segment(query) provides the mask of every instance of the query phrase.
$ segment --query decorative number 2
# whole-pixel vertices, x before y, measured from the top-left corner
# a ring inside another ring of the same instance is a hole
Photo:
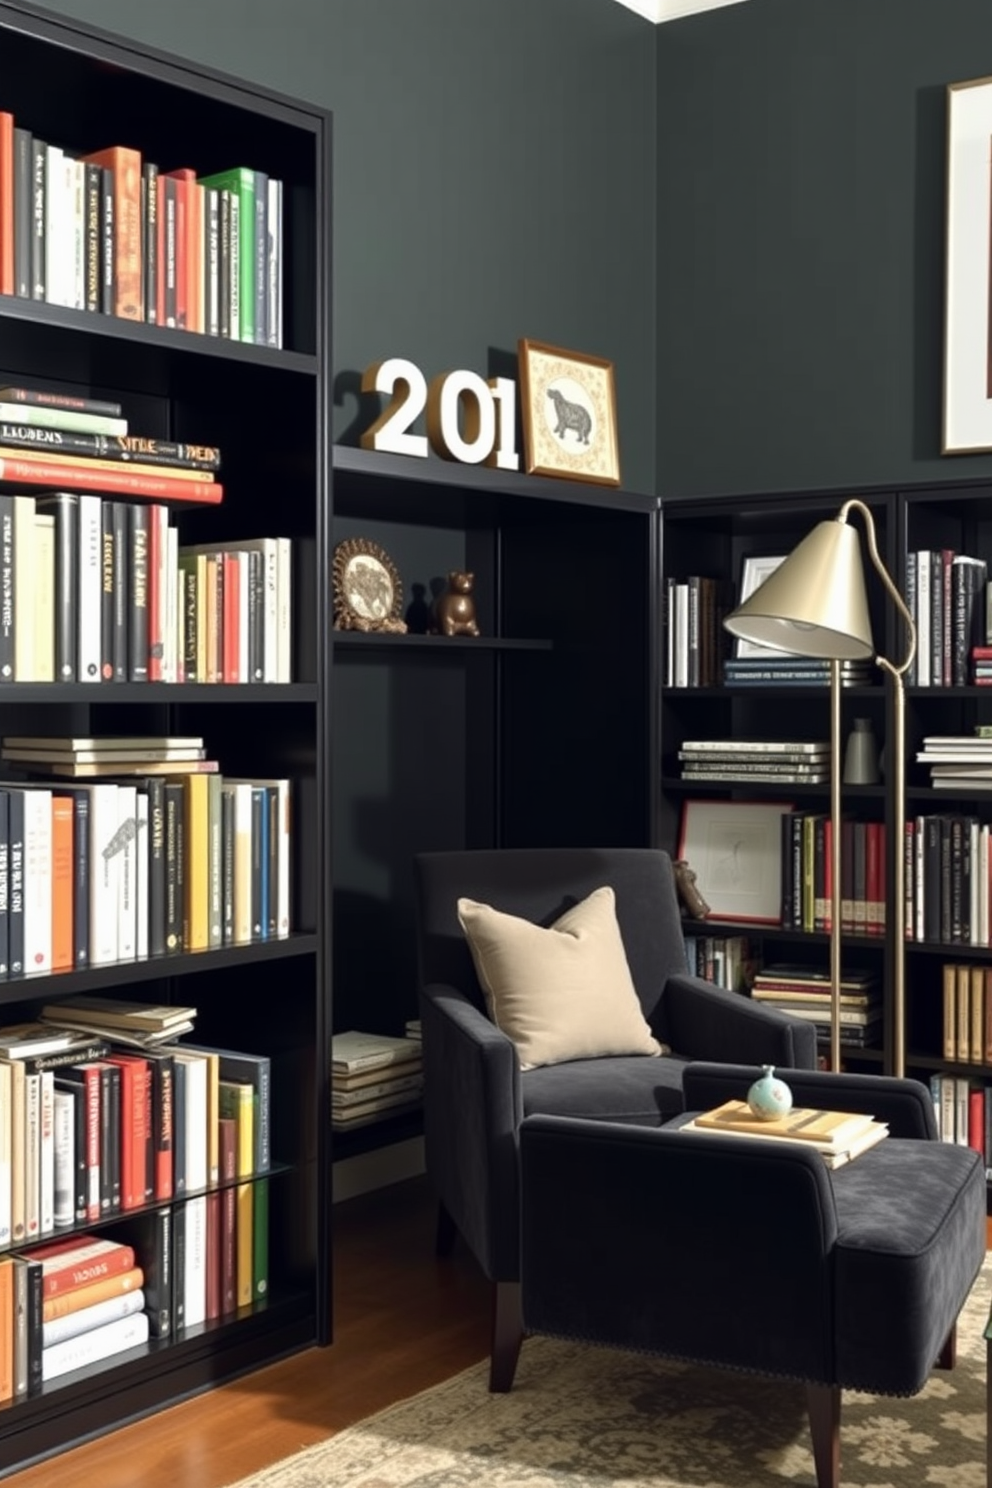
[[[475,372],[461,370],[435,376],[429,387],[418,366],[405,358],[390,358],[370,366],[362,376],[362,390],[392,395],[391,401],[361,439],[362,448],[427,458],[429,442],[440,457],[465,463],[490,465],[503,469],[518,469],[520,460],[515,448],[515,385],[510,379],[498,377],[487,382]],[[410,433],[410,427],[426,407],[427,436]]]

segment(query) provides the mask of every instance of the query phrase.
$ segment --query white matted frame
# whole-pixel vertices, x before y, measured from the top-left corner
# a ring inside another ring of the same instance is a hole
[[[757,556],[744,557],[738,604],[743,604],[780,565],[787,555]],[[774,648],[738,638],[735,641],[735,657],[740,658],[773,658],[782,660],[783,652]]]
[[[945,332],[942,454],[992,452],[992,301],[990,297],[990,274],[992,270],[992,76],[948,85]]]
[[[696,886],[710,907],[708,917],[769,924],[781,924],[782,816],[793,810],[792,802],[734,802],[698,799],[684,801],[677,858],[686,860],[696,875]]]

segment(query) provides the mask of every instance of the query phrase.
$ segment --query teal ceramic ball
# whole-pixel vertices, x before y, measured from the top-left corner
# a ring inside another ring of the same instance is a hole
[[[747,1097],[747,1103],[750,1110],[758,1119],[773,1120],[788,1114],[792,1107],[793,1099],[791,1090],[785,1082],[775,1076],[774,1066],[763,1066],[763,1075],[750,1086]]]

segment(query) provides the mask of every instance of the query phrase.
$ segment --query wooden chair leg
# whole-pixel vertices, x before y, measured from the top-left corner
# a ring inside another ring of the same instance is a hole
[[[506,1393],[511,1390],[523,1337],[523,1327],[520,1284],[516,1282],[496,1282],[493,1288],[493,1316],[489,1389],[494,1393]]]
[[[438,1206],[435,1245],[435,1252],[437,1256],[443,1258],[451,1255],[458,1235],[457,1226],[442,1202]]]
[[[956,1359],[956,1323],[951,1330],[936,1361],[936,1367],[947,1370],[955,1368]]]
[[[839,1488],[840,1474],[840,1436],[841,1390],[832,1386],[807,1384],[808,1412],[816,1475],[817,1488]]]

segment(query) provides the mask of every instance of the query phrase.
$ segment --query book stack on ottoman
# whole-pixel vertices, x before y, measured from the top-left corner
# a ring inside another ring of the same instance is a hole
[[[332,1127],[337,1130],[350,1130],[421,1107],[423,1081],[420,1037],[401,1037],[356,1031],[348,1031],[332,1036]]]

